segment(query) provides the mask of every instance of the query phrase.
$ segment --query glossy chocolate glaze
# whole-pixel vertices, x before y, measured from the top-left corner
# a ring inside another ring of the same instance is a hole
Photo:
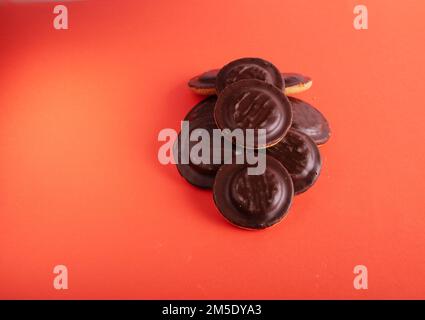
[[[223,216],[231,223],[239,227],[249,229],[263,229],[272,226],[282,219],[289,209],[293,198],[293,185],[290,176],[281,163],[272,157],[268,156],[266,160],[267,164],[266,171],[261,175],[248,175],[248,165],[238,165],[236,164],[224,165],[220,168],[217,174],[213,189],[214,200],[217,207]]]
[[[306,191],[308,189],[316,182],[321,170],[321,157],[317,146],[314,141],[304,134],[295,130],[291,129],[282,141],[267,150],[267,154],[271,155],[283,164],[291,176],[293,182],[295,194],[299,194]]]
[[[326,143],[329,139],[331,134],[330,129],[328,122],[321,112],[308,103],[299,99],[292,97],[288,97],[292,105],[293,116],[293,120],[292,127],[293,128],[309,136],[318,145]]]
[[[267,61],[259,58],[241,58],[233,61],[221,68],[217,75],[216,84],[216,91],[219,93],[230,85],[241,80],[252,79],[260,80],[273,85],[282,90],[284,84],[280,72],[274,65]]]
[[[217,96],[211,96],[205,99],[204,99],[192,108],[186,116],[185,115],[184,121],[189,121],[191,127],[196,127],[197,123],[200,122],[202,123],[200,125],[207,123],[215,123],[214,116],[214,108],[217,100]]]
[[[196,76],[189,80],[188,86],[194,90],[199,89],[207,89],[212,90],[210,94],[215,94],[216,77],[220,69],[214,69],[209,71],[208,71]],[[313,80],[309,77],[301,74],[295,73],[282,73],[281,75],[283,79],[285,88],[298,86],[303,85]]]
[[[274,144],[282,139],[291,125],[292,121],[292,111],[290,103],[286,96],[283,95],[281,91],[272,85],[258,80],[241,80],[230,85],[220,94],[217,100],[214,112],[215,120],[219,128],[232,130],[237,129],[266,129],[266,145],[260,145],[257,138],[252,144],[248,144],[245,140],[245,147],[250,148],[263,148]]]

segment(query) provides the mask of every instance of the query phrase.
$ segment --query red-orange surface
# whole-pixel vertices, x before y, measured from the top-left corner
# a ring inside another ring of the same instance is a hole
[[[0,5],[0,298],[382,298],[425,298],[425,106],[424,102],[425,56],[425,2],[420,0],[391,1],[379,0],[262,1],[246,0],[186,1],[100,1],[66,2],[69,12],[69,30],[59,31],[53,28],[53,3]],[[157,160],[159,130],[168,127],[178,129],[180,120],[200,98],[188,90],[186,83],[193,75],[243,56],[259,56],[271,61],[284,71],[305,73],[314,79],[313,88],[297,96],[312,103],[328,117],[333,133],[331,140],[321,148],[324,163],[321,177],[312,189],[296,198],[289,216],[280,224],[266,231],[252,232],[237,229],[223,219],[214,206],[210,192],[196,189],[182,179],[173,165],[163,166]],[[353,7],[361,2],[369,8],[369,30],[357,31],[353,28]],[[359,263],[368,267],[370,289],[357,291],[353,286],[353,267]],[[69,270],[69,289],[60,291],[53,289],[53,266],[65,264]]]

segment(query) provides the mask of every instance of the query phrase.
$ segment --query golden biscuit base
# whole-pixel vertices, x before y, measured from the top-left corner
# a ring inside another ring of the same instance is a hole
[[[308,82],[297,84],[286,88],[282,91],[287,95],[291,95],[300,93],[306,91],[312,87],[313,82],[314,81],[310,80]]]

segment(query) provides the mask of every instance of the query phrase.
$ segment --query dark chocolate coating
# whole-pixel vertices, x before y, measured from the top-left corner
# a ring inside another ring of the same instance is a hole
[[[214,108],[217,100],[217,96],[211,96],[203,100],[193,107],[185,117],[184,121],[190,121],[190,127],[195,127],[198,122],[201,122],[200,126],[202,127],[202,124],[210,123],[215,123],[214,116]]]
[[[267,156],[266,161],[267,165],[264,174],[260,175],[248,175],[248,170],[249,165],[245,164],[241,165],[235,164],[223,165],[217,173],[213,189],[214,200],[217,207],[223,216],[231,223],[239,227],[249,229],[263,229],[271,226],[279,222],[285,215],[288,211],[292,202],[294,192],[291,178],[287,171],[282,164],[271,156]]]
[[[185,164],[181,163],[181,153],[184,149],[186,141],[182,141],[182,137],[180,133],[174,145],[173,153],[176,158],[176,165],[180,175],[190,183],[201,188],[212,188],[217,170],[220,168],[221,164],[214,164],[213,159],[214,151],[211,138],[210,145],[210,162],[196,164],[189,160],[189,164]],[[213,136],[213,129],[217,129],[213,114],[215,102],[217,98],[213,96],[205,99],[193,107],[183,120],[189,121],[189,129],[190,133],[197,129],[206,129],[212,138]],[[189,140],[189,151],[199,142]],[[224,157],[221,147],[220,152]]]
[[[281,75],[278,69],[274,65],[267,61],[259,58],[244,58],[235,60],[226,65],[217,73],[216,86],[217,93],[219,93],[231,84],[242,80],[251,79],[255,79],[263,81],[273,85],[280,89],[284,88],[284,83]]]
[[[308,189],[316,182],[321,170],[321,157],[317,146],[311,138],[304,134],[295,130],[291,129],[287,134],[283,140],[273,147],[267,149],[267,153],[275,158],[283,164],[291,176],[293,182],[295,195],[306,191]]]
[[[257,80],[241,80],[226,87],[219,96],[216,103],[214,113],[215,120],[219,128],[232,130],[237,129],[266,129],[266,141],[265,145],[260,145],[256,133],[254,143],[245,142],[244,146],[248,148],[262,148],[273,145],[282,139],[288,130],[292,123],[292,107],[287,97],[278,89],[274,86],[265,82]]]
[[[213,69],[196,76],[190,79],[188,83],[188,86],[195,89],[215,89],[216,79],[219,69]],[[312,80],[310,77],[301,74],[293,73],[282,73],[281,75],[283,79],[285,88],[306,84]]]
[[[292,128],[293,128],[307,135],[312,138],[315,143],[320,145],[326,143],[329,139],[331,134],[330,129],[328,122],[321,112],[308,103],[296,98],[288,97],[292,105],[293,119]]]

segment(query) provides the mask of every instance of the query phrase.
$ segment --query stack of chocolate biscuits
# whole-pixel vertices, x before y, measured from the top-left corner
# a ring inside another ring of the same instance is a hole
[[[318,110],[306,102],[286,95],[304,91],[311,87],[312,81],[309,77],[292,73],[282,73],[270,62],[257,58],[243,58],[231,62],[219,70],[211,70],[193,78],[189,82],[190,89],[199,94],[210,95],[191,109],[184,120],[189,122],[189,132],[198,129],[203,129],[213,137],[216,131],[221,131],[222,137],[235,147],[230,154],[221,150],[214,150],[217,146],[212,143],[207,161],[189,161],[185,164],[181,160],[183,153],[189,151],[195,145],[188,136],[181,133],[175,143],[174,152],[179,173],[190,183],[201,188],[212,188],[214,201],[221,214],[233,225],[248,229],[263,229],[271,226],[282,220],[290,208],[294,195],[304,192],[314,184],[321,172],[321,158],[318,146],[328,141],[330,134],[328,122]],[[265,167],[261,174],[249,174],[253,164],[248,161],[235,161],[238,155],[250,152],[255,155],[264,154]],[[232,132],[247,132],[251,130],[264,133],[260,140],[260,135],[254,135],[254,139],[235,140]],[[189,150],[184,150],[183,145],[187,145]],[[219,159],[214,159],[218,153]]]

